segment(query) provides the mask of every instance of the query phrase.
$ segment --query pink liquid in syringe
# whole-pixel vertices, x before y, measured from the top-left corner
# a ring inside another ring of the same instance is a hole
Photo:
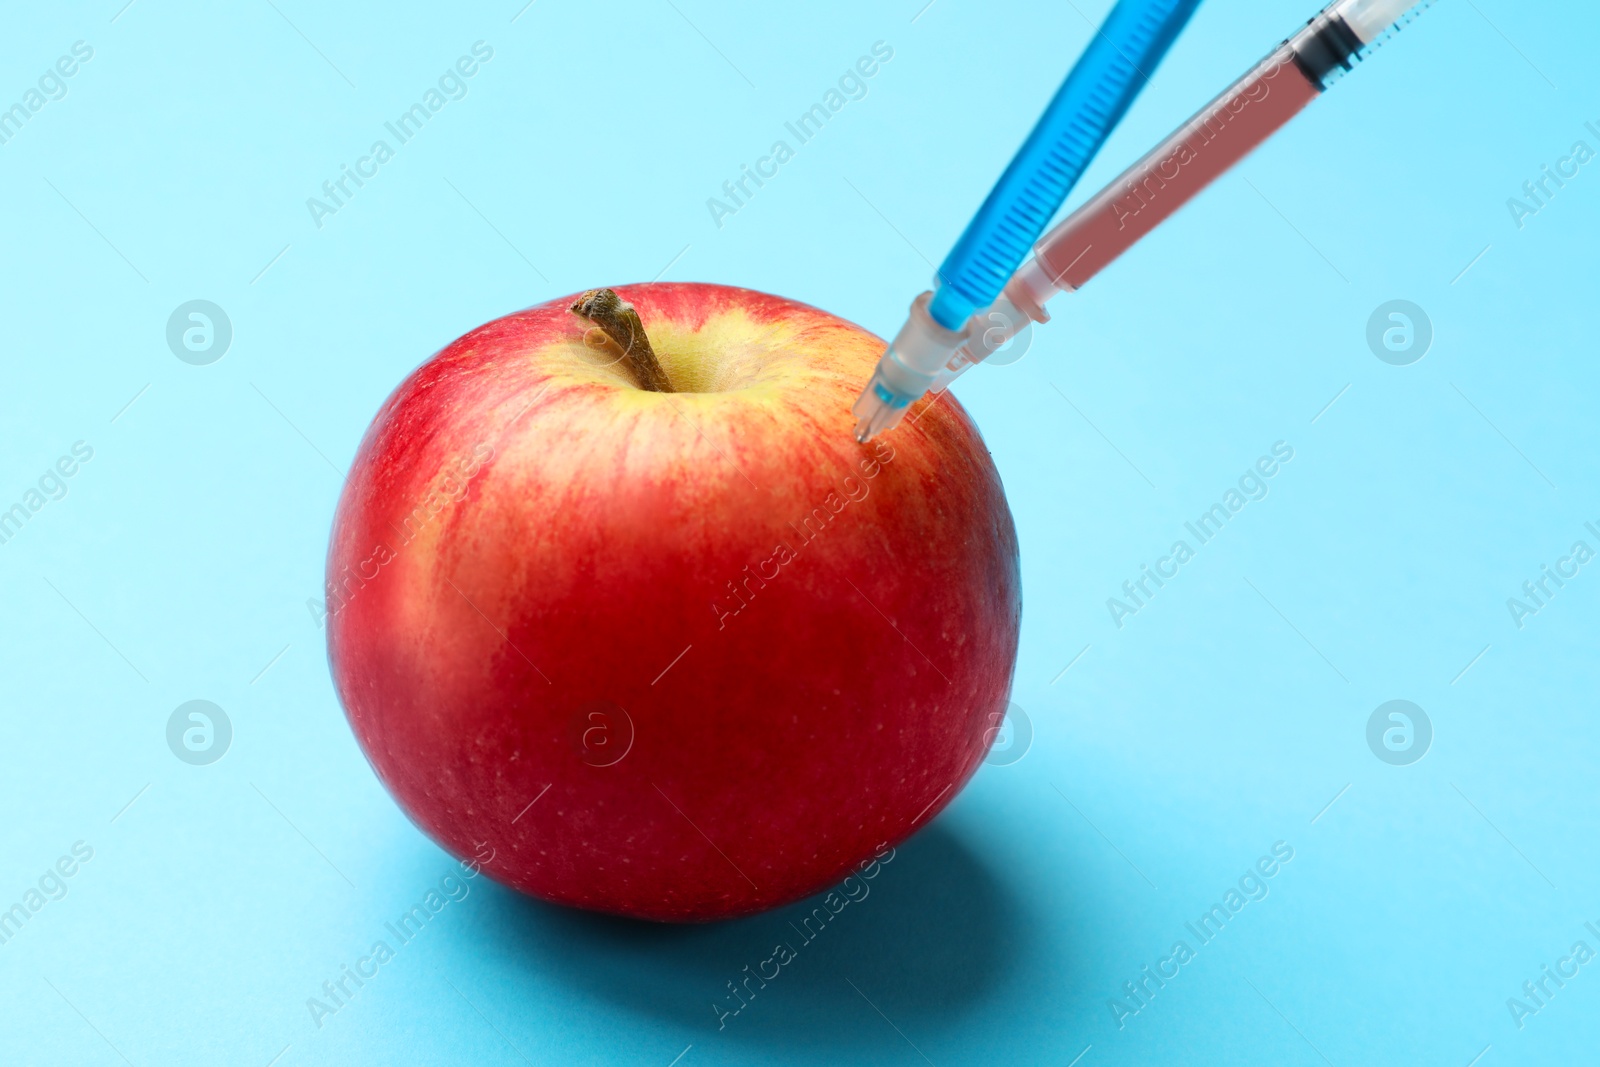
[[[1065,291],[1078,288],[1292,118],[1323,90],[1296,64],[1294,50],[1286,44],[1211,102],[1192,119],[1042,238],[1035,247],[1036,257],[1048,275]]]

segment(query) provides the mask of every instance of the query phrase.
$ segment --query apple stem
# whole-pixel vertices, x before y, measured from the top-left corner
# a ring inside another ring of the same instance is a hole
[[[571,311],[595,324],[584,337],[590,347],[612,350],[629,368],[641,388],[647,391],[670,393],[674,390],[652,347],[636,310],[609,287],[585,291],[571,307]]]

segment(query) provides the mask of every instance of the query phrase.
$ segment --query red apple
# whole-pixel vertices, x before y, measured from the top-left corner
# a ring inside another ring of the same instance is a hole
[[[706,921],[774,907],[816,892],[935,817],[977,769],[1007,704],[1020,627],[1019,547],[1000,481],[977,430],[952,396],[926,403],[889,436],[863,445],[852,437],[851,404],[884,347],[870,332],[810,306],[753,291],[708,284],[625,286],[669,391],[647,391],[649,368],[565,297],[477,327],[423,364],[388,399],[365,436],[338,507],[328,558],[328,641],[333,677],[353,730],[379,777],[408,815],[440,845],[506,884],[552,902],[655,920]]]

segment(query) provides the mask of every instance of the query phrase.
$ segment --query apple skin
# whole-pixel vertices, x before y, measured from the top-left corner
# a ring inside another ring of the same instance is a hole
[[[884,347],[881,339],[822,310],[759,292],[710,284],[659,283],[616,288],[633,305],[678,392],[648,392],[583,338],[590,327],[562,298],[479,326],[425,362],[386,401],[363,440],[337,509],[327,563],[328,643],[333,679],[355,735],[379,778],[412,820],[442,847],[517,890],[560,904],[658,921],[708,921],[764,910],[814,894],[933,819],[975,772],[1007,707],[1021,615],[1017,536],[998,475],[975,427],[951,395],[923,402],[896,431],[865,445],[853,440],[850,406]]]

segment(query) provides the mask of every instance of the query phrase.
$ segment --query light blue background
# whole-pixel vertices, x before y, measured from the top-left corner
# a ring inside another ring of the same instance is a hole
[[[480,880],[319,1030],[304,1003],[451,867],[376,784],[340,714],[311,612],[340,477],[378,403],[421,358],[478,323],[573,290],[659,277],[741,284],[794,297],[890,333],[1106,10],[1106,0],[769,5],[657,0],[603,10],[565,0],[346,8],[288,0],[106,2],[13,6],[0,42],[0,100],[9,105],[80,38],[95,56],[0,152],[5,218],[0,496],[8,506],[80,438],[95,456],[0,552],[5,745],[0,746],[0,907],[11,903],[80,838],[95,856],[0,952],[0,1061],[31,1064],[671,1063],[1136,1064],[1550,1064],[1592,1053],[1600,963],[1590,964],[1519,1031],[1505,1004],[1600,919],[1594,657],[1600,566],[1592,563],[1519,631],[1505,602],[1600,520],[1594,328],[1600,163],[1592,163],[1519,231],[1505,202],[1600,120],[1593,4],[1446,0],[1056,314],[1018,364],[978,369],[957,385],[1003,474],[1021,536],[1026,612],[1014,695],[1036,732],[1021,762],[989,768],[725,1031],[707,1006],[784,934],[784,911],[710,928],[646,928],[549,909]],[[1291,0],[1208,0],[1073,198],[1081,201],[1311,13]],[[1295,458],[1139,615],[1115,627],[1104,604],[1279,439]],[[304,203],[479,39],[495,57],[343,210],[316,229]],[[1224,932],[1119,1031],[1107,1003],[1279,839],[1296,855]],[[736,215],[715,226],[705,203],[879,39],[895,58]],[[1427,358],[1401,368],[1377,360],[1363,338],[1372,309],[1395,297],[1420,303],[1436,330]],[[189,767],[166,748],[168,714],[196,697],[225,707],[236,735],[220,763]],[[198,297],[225,307],[236,337],[220,363],[180,363],[163,340],[171,310]],[[1366,747],[1367,716],[1395,697],[1424,707],[1436,736],[1420,763],[1391,767]]]

